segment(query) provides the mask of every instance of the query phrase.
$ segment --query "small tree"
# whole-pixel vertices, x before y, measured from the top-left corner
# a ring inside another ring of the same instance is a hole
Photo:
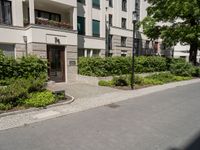
[[[172,46],[175,45],[180,42],[181,44],[190,45],[190,54],[189,59],[195,66],[197,62],[197,55],[198,49],[200,46],[200,0],[147,0],[150,5],[147,9],[147,13],[148,13],[147,17],[141,22],[142,27],[143,25],[144,33],[151,39],[156,39],[160,38],[162,39],[164,44],[168,46]]]

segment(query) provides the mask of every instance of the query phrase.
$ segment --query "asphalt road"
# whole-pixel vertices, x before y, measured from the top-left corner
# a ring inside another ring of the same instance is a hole
[[[200,84],[193,84],[164,91],[146,96],[128,100],[115,104],[98,108],[83,112],[77,113],[62,117],[22,127],[3,131],[0,131],[0,150],[173,150],[177,149],[192,150],[200,150]]]

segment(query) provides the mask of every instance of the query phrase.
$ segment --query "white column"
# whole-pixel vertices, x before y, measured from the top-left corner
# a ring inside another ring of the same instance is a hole
[[[29,0],[29,13],[30,17],[29,15],[30,19],[30,24],[35,24],[35,15],[34,8],[35,10],[34,5],[34,0]]]
[[[19,1],[12,1],[12,14],[13,22],[13,26],[21,26],[22,28],[23,24],[23,5],[22,0],[17,0]]]
[[[91,36],[92,36],[92,0],[86,0],[86,5],[87,3],[86,7],[87,11],[85,12],[86,14],[85,22],[86,24],[86,35]]]
[[[91,48],[90,53],[90,57],[94,56],[93,55],[93,50]]]
[[[87,57],[87,49],[84,49],[84,57]]]
[[[105,21],[106,9],[106,2],[102,0],[101,0],[100,4],[101,8],[101,13],[100,28],[100,37],[106,38],[104,37],[106,37],[105,33],[106,35],[105,31],[106,29],[105,25],[106,25]]]
[[[77,30],[77,9],[78,8],[74,7],[72,12],[74,13],[70,15],[73,15],[73,21],[72,19],[73,25],[73,30]]]

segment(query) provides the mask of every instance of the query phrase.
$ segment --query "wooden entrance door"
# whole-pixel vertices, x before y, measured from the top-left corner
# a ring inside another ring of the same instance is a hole
[[[64,51],[65,53],[65,48],[64,46],[60,46],[48,45],[47,50],[48,66],[48,71],[49,79],[56,82],[65,82],[65,55]]]

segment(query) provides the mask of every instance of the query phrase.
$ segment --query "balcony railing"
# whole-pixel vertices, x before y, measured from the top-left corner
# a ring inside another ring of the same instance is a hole
[[[44,26],[48,27],[52,27],[64,29],[71,29],[69,30],[73,29],[73,26],[66,22],[59,22],[43,18],[36,18],[35,20],[35,24]],[[24,22],[24,26],[26,26],[30,24],[28,20],[27,22],[26,19]]]

